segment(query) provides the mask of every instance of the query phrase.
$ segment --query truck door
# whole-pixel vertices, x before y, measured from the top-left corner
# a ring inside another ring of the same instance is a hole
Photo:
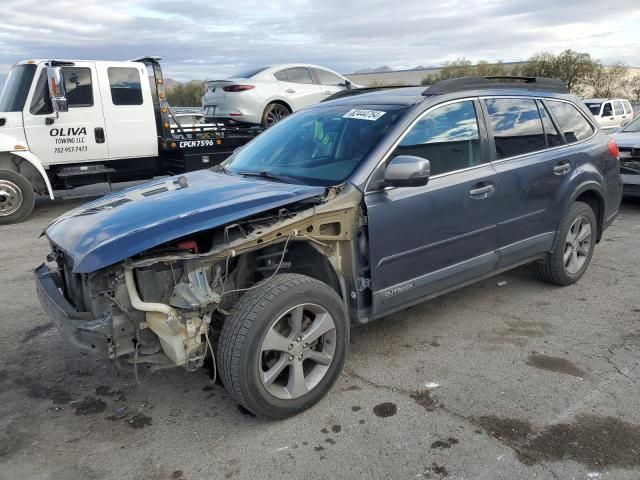
[[[139,62],[100,62],[97,66],[103,103],[104,118],[106,125],[105,133],[109,149],[109,158],[114,159],[145,157],[153,157],[158,155],[158,137],[153,102],[146,68],[144,64]]]
[[[46,67],[40,68],[36,75],[36,80],[23,112],[25,130],[29,149],[46,164],[75,163],[107,159],[109,155],[107,144],[104,139],[105,124],[102,109],[102,101],[94,62],[74,62],[73,65],[63,66],[62,70],[68,103],[68,111],[55,114],[51,106],[47,83]]]

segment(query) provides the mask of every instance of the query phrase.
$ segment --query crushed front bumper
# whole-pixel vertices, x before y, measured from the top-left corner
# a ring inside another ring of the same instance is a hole
[[[37,294],[42,307],[57,327],[69,341],[81,350],[102,355],[108,355],[110,349],[112,324],[110,319],[102,318],[97,320],[91,312],[79,312],[67,301],[62,292],[63,281],[60,272],[56,269],[51,269],[43,263],[34,271]]]

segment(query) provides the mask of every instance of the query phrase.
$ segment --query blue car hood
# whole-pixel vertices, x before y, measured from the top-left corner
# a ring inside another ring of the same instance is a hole
[[[99,199],[72,210],[58,218],[47,227],[45,234],[54,245],[73,259],[75,273],[87,273],[95,271],[172,240],[200,231],[217,227],[275,208],[324,194],[326,188],[284,183],[212,172],[207,169],[184,175],[182,179],[175,177],[145,183]]]

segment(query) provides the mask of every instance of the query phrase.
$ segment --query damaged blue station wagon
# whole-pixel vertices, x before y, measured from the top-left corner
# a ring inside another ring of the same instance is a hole
[[[270,128],[216,168],[148,183],[93,201],[58,218],[45,230],[53,251],[35,273],[40,302],[56,324],[78,347],[130,364],[151,364],[156,368],[179,366],[195,371],[211,356],[229,393],[247,409],[263,417],[284,418],[315,404],[331,387],[344,364],[350,325],[364,324],[417,303],[522,264],[533,262],[542,279],[562,286],[574,283],[584,274],[599,239],[617,214],[622,192],[617,146],[601,132],[586,108],[560,81],[538,78],[474,77],[443,81],[427,88],[367,89],[345,91],[320,104],[297,113]]]

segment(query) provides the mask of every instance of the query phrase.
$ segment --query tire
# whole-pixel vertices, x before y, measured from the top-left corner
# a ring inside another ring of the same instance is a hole
[[[228,392],[238,403],[257,416],[272,419],[283,419],[294,415],[312,406],[322,398],[335,382],[343,366],[346,355],[349,329],[341,299],[331,287],[317,280],[300,274],[283,274],[262,282],[255,288],[244,294],[235,304],[222,327],[217,348],[217,358],[222,382]],[[313,343],[308,344],[304,341],[313,337],[314,326],[329,327],[329,320],[333,321],[334,329],[328,331]],[[290,332],[281,330],[281,335],[277,337],[278,329],[294,325],[294,314],[301,311],[300,333],[297,337],[293,327]],[[267,348],[272,338],[285,342],[279,350]],[[296,381],[301,370],[304,386]],[[324,359],[322,364],[313,359],[317,355]],[[271,381],[266,380],[270,373],[277,372]],[[315,313],[304,309],[313,309]],[[331,357],[327,366],[327,357]]]
[[[562,286],[570,285],[578,281],[584,274],[591,260],[595,247],[597,235],[597,219],[592,209],[588,204],[581,202],[575,202],[566,213],[561,222],[554,241],[552,251],[544,261],[536,262],[535,267],[539,278],[547,282]],[[571,237],[584,231],[577,225],[578,220],[589,223],[589,235],[583,234],[584,240],[571,242]],[[574,263],[574,253],[576,261],[581,260],[577,263]],[[567,261],[565,255],[568,255],[569,261]]]
[[[291,114],[291,110],[284,105],[279,103],[270,103],[266,107],[261,120],[261,126],[265,128],[272,126],[283,118]]]
[[[0,225],[7,224],[17,223],[27,218],[33,210],[35,203],[35,193],[31,184],[25,177],[18,173],[8,170],[0,170]]]

